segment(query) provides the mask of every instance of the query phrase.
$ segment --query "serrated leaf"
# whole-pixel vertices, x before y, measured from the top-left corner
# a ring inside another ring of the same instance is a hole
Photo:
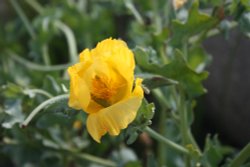
[[[147,72],[148,72],[159,75],[178,81],[179,83],[191,97],[194,97],[202,94],[206,92],[202,85],[202,80],[206,79],[208,75],[208,73],[206,72],[202,72],[198,73],[192,70],[184,59],[182,54],[180,51],[176,51],[173,59],[169,64],[161,65],[154,63],[149,62],[151,56],[146,48],[136,47],[134,50],[135,56],[137,63],[141,69]]]
[[[155,108],[154,103],[148,103],[145,98],[144,100],[143,98],[141,106],[138,111],[136,119],[136,121],[141,122],[139,121],[146,119],[144,120],[149,120],[153,118],[154,114],[154,112]]]
[[[212,28],[217,24],[219,20],[217,18],[213,17],[210,16],[204,13],[199,12],[199,5],[198,1],[195,1],[192,6],[189,12],[189,16],[187,22],[185,23],[181,23],[180,21],[176,20],[175,19],[172,23],[172,34],[173,34],[172,38],[170,42],[172,46],[177,47],[181,46],[183,42],[187,40],[188,38],[192,36],[200,33],[205,30],[207,31],[208,30]]]
[[[152,48],[147,48],[136,46],[135,50],[134,48],[133,50],[137,64],[140,67],[144,70],[147,71],[151,71],[149,72],[156,70],[154,69],[158,68],[159,64],[151,61],[150,59],[151,57],[155,57],[154,53],[153,55],[151,49]]]
[[[211,139],[209,135],[206,140],[204,151],[204,154],[202,158],[202,162],[204,166],[211,167],[218,166],[220,162],[223,158],[225,154],[231,153],[233,150],[233,149],[229,147],[223,146],[219,143],[218,139],[215,135],[215,137]]]

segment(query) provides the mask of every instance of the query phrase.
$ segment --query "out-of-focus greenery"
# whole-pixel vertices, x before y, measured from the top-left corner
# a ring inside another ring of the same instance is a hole
[[[64,167],[87,166],[120,166],[131,167],[148,166],[152,167],[163,166],[202,166],[206,167],[227,166],[236,167],[238,165],[249,166],[249,162],[245,162],[249,156],[249,146],[238,155],[236,150],[229,146],[221,145],[217,138],[208,135],[203,149],[199,148],[193,138],[191,132],[190,127],[194,119],[193,110],[196,105],[195,99],[206,92],[202,82],[209,76],[204,67],[211,63],[211,59],[202,46],[202,41],[221,32],[225,34],[237,26],[246,36],[250,37],[250,2],[246,0],[225,1],[219,0],[212,0],[188,1],[184,6],[177,10],[173,8],[171,0],[57,0],[46,1],[26,0],[7,0],[12,17],[6,22],[1,22],[0,31],[0,134],[0,166],[18,166],[22,167],[43,166]],[[100,41],[108,37],[120,38],[126,41],[134,53],[137,65],[136,74],[144,79],[144,84],[146,96],[134,122],[117,137],[105,136],[101,144],[95,143],[88,134],[85,126],[86,114],[81,111],[75,111],[67,106],[67,99],[45,107],[40,113],[33,118],[27,127],[20,126],[33,109],[45,101],[59,95],[67,93],[69,88],[69,80],[66,70],[69,65],[75,63],[78,59],[78,53],[85,48],[92,48]],[[174,142],[178,143],[188,150],[188,155],[184,154],[165,146],[165,144],[152,139],[147,133],[143,132],[150,125],[161,134]]]

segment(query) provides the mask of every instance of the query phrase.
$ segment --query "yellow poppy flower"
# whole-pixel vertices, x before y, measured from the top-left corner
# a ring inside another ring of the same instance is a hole
[[[80,55],[80,62],[68,68],[68,72],[70,76],[70,89],[69,106],[76,109],[81,109],[88,114],[87,123],[87,130],[95,141],[100,142],[100,138],[108,132],[111,135],[118,135],[121,129],[125,128],[135,119],[138,108],[140,107],[143,96],[143,91],[141,85],[142,79],[138,78],[134,80],[134,71],[135,65],[133,52],[129,49],[124,41],[109,38],[97,44],[96,48],[92,49],[93,50],[85,49]]]

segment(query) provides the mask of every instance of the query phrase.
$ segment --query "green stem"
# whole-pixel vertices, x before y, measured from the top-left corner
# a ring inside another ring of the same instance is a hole
[[[163,26],[165,27],[169,27],[171,23],[171,18],[174,12],[172,12],[173,9],[172,0],[167,0],[167,1],[164,6],[163,17],[164,15],[163,19],[164,18],[163,22]]]
[[[200,148],[194,138],[190,130],[190,128],[187,133],[189,141],[191,142],[189,143],[193,143],[192,144],[195,148],[198,153],[199,156],[202,156],[202,153]]]
[[[117,167],[117,164],[115,162],[105,159],[98,157],[95,156],[90,154],[84,153],[79,152],[79,151],[72,148],[62,148],[62,151],[66,151],[69,155],[73,155],[75,157],[86,160],[92,162],[96,163],[103,166],[112,167]]]
[[[182,142],[184,146],[188,145],[189,144],[188,135],[188,131],[189,129],[187,121],[187,117],[186,112],[187,112],[185,106],[185,102],[182,98],[183,97],[179,97],[182,99],[180,99],[178,107],[179,108],[180,120],[180,129],[183,141]],[[185,165],[186,167],[190,167],[191,165],[191,161],[189,156],[185,156]]]
[[[68,69],[67,68],[71,65],[73,64],[67,64],[48,66],[37,64],[29,61],[25,59],[20,56],[16,55],[13,51],[9,50],[6,51],[7,53],[11,58],[25,67],[30,69],[32,70],[48,72],[49,71],[55,71]]]
[[[27,3],[34,8],[37,12],[41,14],[43,11],[43,7],[35,0],[26,0]]]
[[[188,44],[185,40],[185,42],[183,42],[183,49],[182,47],[183,53],[184,58],[187,62],[188,58]]]
[[[154,17],[153,22],[154,22],[153,24],[155,28],[154,33],[154,34],[159,35],[162,31],[162,25],[163,27],[162,22],[162,18],[159,14],[159,10],[158,8],[159,4],[158,1],[152,0],[151,2],[153,10],[153,19]]]
[[[26,94],[33,94],[31,93],[37,94],[41,94],[49,98],[54,98],[52,97],[54,96],[49,93],[41,89],[25,89],[23,92]]]
[[[250,143],[248,143],[235,158],[231,163],[229,167],[240,167],[249,157],[250,159]]]
[[[167,64],[169,61],[166,55],[165,46],[164,45],[166,44],[161,44],[161,46],[159,48],[159,54],[164,64]]]
[[[78,59],[77,48],[75,37],[73,32],[67,25],[60,21],[56,21],[55,20],[54,25],[64,33],[66,37],[68,46],[69,48],[69,53],[71,62],[73,63],[77,62]]]
[[[117,167],[117,164],[114,162],[110,160],[105,159],[98,157],[95,156],[90,154],[78,152],[72,149],[68,148],[66,149],[58,146],[57,148],[49,148],[51,149],[55,149],[55,151],[59,151],[57,150],[60,149],[60,151],[64,151],[65,152],[71,156],[74,156],[79,158],[85,160],[99,164],[104,166],[111,167]],[[0,145],[7,145],[5,144],[12,145],[17,145],[19,144],[18,141],[14,140],[10,138],[5,137],[3,140],[3,143],[0,143]]]
[[[131,11],[135,18],[138,22],[139,24],[144,25],[144,21],[142,17],[135,7],[132,1],[130,0],[124,0],[125,4],[126,7]]]
[[[166,129],[166,111],[169,105],[165,99],[166,99],[163,94],[161,90],[159,89],[156,89],[152,90],[153,95],[155,96],[157,100],[160,104],[160,113],[158,130],[160,134],[162,134],[164,137],[167,130]],[[159,143],[158,146],[158,150],[157,148],[158,153],[158,157],[159,165],[161,166],[165,164],[166,164],[166,156],[167,158],[166,150],[164,146],[166,144],[162,143]]]
[[[44,108],[50,105],[60,101],[65,100],[69,98],[69,94],[62,94],[64,95],[60,95],[49,99],[45,101],[35,108],[26,119],[22,124],[21,127],[26,127],[33,118],[36,115]]]
[[[42,46],[42,54],[45,65],[50,65],[51,63],[49,56],[49,49],[47,43],[44,43]],[[49,30],[49,19],[47,18],[45,18],[42,23],[42,28],[44,32],[48,32]]]
[[[35,39],[36,35],[35,36],[35,32],[26,16],[23,11],[19,5],[16,0],[10,0],[10,1],[12,5],[16,11],[18,15],[19,15],[25,26],[28,32],[33,39]]]
[[[86,153],[75,153],[75,157],[76,156],[83,159],[96,163],[102,165],[110,167],[117,167],[117,164],[114,162],[109,160],[103,159],[99,157],[94,156]]]
[[[51,64],[49,56],[48,46],[46,43],[42,45],[42,55],[45,65],[49,65]],[[26,0],[27,4],[28,4],[32,7],[40,14],[42,13],[44,9],[43,8],[36,0]],[[49,19],[47,18],[46,17],[43,21],[42,25],[43,31],[48,31],[48,29]]]
[[[58,20],[54,22],[54,26],[60,30],[64,33],[66,37],[69,50],[70,61],[73,63],[77,62],[78,58],[77,46],[74,34],[72,30],[67,25],[62,22]],[[32,0],[33,2],[30,0],[26,0],[27,3],[31,6],[39,13],[41,13],[43,10],[42,6],[35,0]],[[44,49],[43,47],[43,53],[44,51],[46,55],[46,45]]]
[[[145,130],[149,135],[160,142],[164,143],[166,145],[171,148],[176,150],[177,151],[186,155],[189,155],[189,151],[185,148],[184,147],[173,142],[159,134],[152,129],[148,127]]]
[[[47,44],[43,44],[42,47],[42,54],[45,65],[47,66],[51,64],[50,62],[48,49],[48,45]]]
[[[76,4],[76,8],[81,12],[82,12],[86,13],[87,3],[89,1],[85,0],[80,0],[82,1],[77,1],[79,2],[74,4]]]

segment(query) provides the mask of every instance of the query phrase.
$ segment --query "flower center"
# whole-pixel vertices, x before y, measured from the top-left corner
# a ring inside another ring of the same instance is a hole
[[[107,107],[111,105],[111,98],[116,92],[116,90],[113,85],[112,82],[103,77],[95,76],[95,77],[92,81],[92,91],[91,96],[93,100],[104,107]]]

